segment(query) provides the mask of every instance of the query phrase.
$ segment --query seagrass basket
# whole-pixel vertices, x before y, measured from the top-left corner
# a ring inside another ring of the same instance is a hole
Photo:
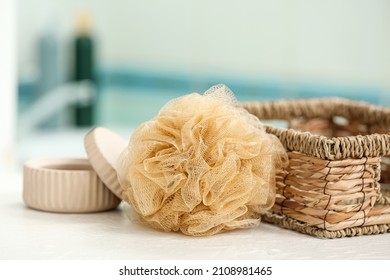
[[[289,166],[283,170],[279,170],[276,181],[277,195],[273,208],[263,216],[263,220],[289,229],[319,237],[332,238],[383,233],[390,232],[390,157],[390,109],[379,107],[366,103],[337,98],[291,100],[245,103],[241,105],[261,120],[285,120],[288,124],[287,129],[266,125],[266,130],[278,137],[289,154]]]

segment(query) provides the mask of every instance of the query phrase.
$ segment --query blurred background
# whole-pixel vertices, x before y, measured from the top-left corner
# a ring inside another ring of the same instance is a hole
[[[239,101],[330,96],[337,96],[390,106],[390,2],[385,0],[299,0],[295,1],[283,0],[268,1],[262,0],[168,0],[164,1],[106,0],[0,0],[8,5],[6,10],[0,6],[0,16],[14,14],[8,23],[10,32],[1,37],[7,45],[15,38],[14,48],[9,48],[6,57],[15,56],[14,62],[3,68],[6,73],[16,73],[7,78],[14,87],[0,93],[0,107],[15,106],[15,110],[3,117],[0,127],[9,137],[9,143],[4,142],[1,152],[3,164],[20,166],[26,159],[45,156],[84,156],[82,137],[92,126],[105,126],[128,138],[137,125],[153,117],[166,102],[175,97],[192,92],[202,92],[214,84],[223,83],[231,88]],[[4,94],[16,95],[6,102]]]

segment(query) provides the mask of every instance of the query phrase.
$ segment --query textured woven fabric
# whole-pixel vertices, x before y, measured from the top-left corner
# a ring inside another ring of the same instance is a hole
[[[188,235],[201,236],[210,235],[231,229],[252,227],[259,224],[261,215],[275,203],[275,166],[287,164],[287,156],[283,147],[275,136],[266,133],[260,121],[245,110],[235,106],[236,102],[233,94],[226,86],[218,85],[207,91],[203,96],[196,93],[190,94],[171,101],[163,107],[157,116],[138,127],[131,137],[128,147],[120,156],[117,167],[118,177],[122,187],[124,199],[129,202],[145,221],[154,227],[167,231],[180,231]]]

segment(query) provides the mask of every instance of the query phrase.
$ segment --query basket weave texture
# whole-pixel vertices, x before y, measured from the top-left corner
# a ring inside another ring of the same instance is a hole
[[[390,232],[390,159],[390,109],[379,107],[366,103],[337,98],[289,100],[243,103],[242,106],[262,120],[286,120],[289,128],[282,128],[266,125],[267,132],[277,136],[287,151],[289,158],[289,165],[287,169],[279,169],[276,187],[276,200],[272,209],[264,215],[263,220],[297,231],[320,237],[332,238]]]

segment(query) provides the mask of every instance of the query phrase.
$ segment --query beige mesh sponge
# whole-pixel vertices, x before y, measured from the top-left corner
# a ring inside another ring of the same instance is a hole
[[[118,177],[123,190],[123,198],[130,203],[140,215],[142,219],[154,227],[166,231],[180,231],[187,235],[204,236],[228,230],[251,227],[259,224],[261,215],[273,206],[275,198],[275,168],[281,165],[286,166],[287,156],[283,147],[275,136],[267,134],[258,119],[242,109],[236,107],[234,96],[227,87],[219,85],[212,88],[202,96],[196,93],[187,95],[169,102],[154,119],[144,123],[133,133],[128,146],[120,156],[117,166]]]

